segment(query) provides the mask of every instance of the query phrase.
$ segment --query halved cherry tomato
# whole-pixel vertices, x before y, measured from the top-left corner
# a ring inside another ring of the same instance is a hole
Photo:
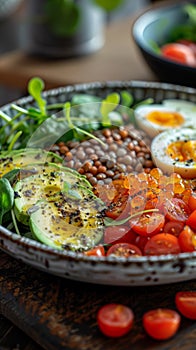
[[[181,222],[169,221],[165,224],[163,231],[166,233],[169,233],[174,235],[174,236],[178,237],[181,232],[182,231],[184,227],[184,223]]]
[[[192,211],[196,210],[196,194],[194,193],[192,194],[191,194],[188,201],[188,205],[191,211]]]
[[[173,221],[186,222],[187,218],[188,219],[190,212],[190,210],[188,206],[182,199],[177,198],[173,198],[169,200],[167,200],[165,201],[164,206],[164,211],[165,215],[168,220]]]
[[[196,64],[194,53],[192,49],[186,45],[179,43],[168,43],[170,44],[165,44],[161,49],[162,56],[173,61],[183,64],[191,66],[195,66],[195,62]]]
[[[150,239],[150,237],[148,236],[142,236],[137,234],[137,236],[136,236],[134,244],[143,252],[144,252],[144,248],[146,244]]]
[[[124,335],[130,331],[133,325],[134,319],[134,315],[132,310],[128,307],[121,304],[117,304],[113,303],[112,304],[108,304],[100,308],[98,312],[97,317],[98,325],[103,334],[109,337],[120,337]]]
[[[84,252],[85,255],[90,256],[99,256],[97,257],[105,256],[105,250],[103,246],[102,245],[98,245],[100,246],[97,246],[89,250]]]
[[[118,197],[115,198],[113,202],[111,202],[108,208],[105,212],[105,215],[115,220],[116,219],[120,220],[130,215],[131,208],[130,205],[129,196],[127,195],[127,191],[126,189],[126,194],[119,192],[119,193]]]
[[[127,242],[128,243],[132,243],[134,242],[136,237],[136,233],[132,231],[128,225],[120,225],[118,226],[110,226],[105,229],[104,236],[104,243],[107,244],[123,243]]]
[[[190,319],[195,320],[196,320],[196,291],[181,291],[176,293],[175,300],[176,306],[178,310],[184,316]]]
[[[164,215],[154,212],[156,213],[149,214],[145,213],[143,214],[139,217],[135,219],[130,220],[130,224],[132,229],[137,233],[143,236],[151,236],[159,232],[163,228],[165,221]]]
[[[192,41],[185,39],[180,39],[182,40],[178,40],[178,42],[191,48],[195,56],[196,56],[196,43],[195,43]]]
[[[194,230],[196,230],[196,210],[194,210],[190,215],[187,220],[186,223],[186,224],[192,228]]]
[[[159,340],[165,340],[171,338],[177,331],[179,327],[181,319],[180,315],[175,311],[171,309],[166,309],[160,308],[158,309],[154,309],[145,313],[143,316],[143,325],[146,332],[153,338]]]
[[[150,239],[146,244],[144,248],[144,254],[147,255],[152,255],[171,254],[176,254],[180,253],[180,246],[178,240],[174,235],[167,233],[161,233],[151,237]]]
[[[196,250],[196,233],[194,233],[190,227],[186,225],[180,234],[178,239],[180,247],[182,252],[192,252]]]
[[[136,246],[132,244],[126,243],[117,243],[113,245],[108,249],[108,250],[106,255],[109,256],[109,255],[113,255],[119,257],[126,257],[126,258],[134,256],[142,256],[142,253],[140,249]]]

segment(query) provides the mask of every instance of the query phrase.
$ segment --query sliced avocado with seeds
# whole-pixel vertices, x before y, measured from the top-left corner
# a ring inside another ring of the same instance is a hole
[[[19,178],[22,179],[28,176],[39,174],[47,174],[51,172],[60,171],[65,172],[71,174],[76,177],[83,181],[85,186],[91,189],[92,189],[92,185],[90,183],[87,179],[85,175],[82,175],[78,173],[79,172],[71,168],[54,163],[48,162],[45,163],[38,163],[24,166],[20,171]]]
[[[29,165],[36,163],[42,163],[49,162],[58,163],[58,164],[62,163],[62,158],[54,153],[38,149],[23,149],[23,150],[5,151],[0,153],[0,178],[7,173],[14,169],[20,169],[24,167],[25,166]]]
[[[84,198],[76,203],[73,203],[73,206],[69,206],[65,200],[62,202],[60,207],[54,202],[49,202],[43,201],[36,204],[34,212],[30,215],[30,227],[32,232],[36,239],[45,244],[58,249],[67,249],[80,251],[87,250],[99,243],[103,235],[103,221],[101,213],[103,207],[98,199],[90,199],[88,194]]]
[[[69,168],[61,167],[60,166],[59,171],[53,171],[57,169],[53,167],[51,172],[51,167],[47,168],[46,166],[47,171],[45,172],[27,177],[16,183],[14,187],[15,195],[15,204],[14,208],[15,214],[17,219],[25,225],[29,225],[29,216],[31,212],[31,208],[41,199],[45,199],[50,202],[54,201],[57,202],[62,193],[65,197],[73,199],[79,199],[83,198],[84,194],[90,197],[97,198],[91,190],[91,186],[88,182],[85,177],[76,172],[71,172]]]

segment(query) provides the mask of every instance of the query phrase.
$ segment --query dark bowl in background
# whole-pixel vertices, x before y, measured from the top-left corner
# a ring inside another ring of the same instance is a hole
[[[167,41],[171,29],[187,21],[187,17],[183,9],[184,5],[188,3],[196,4],[196,1],[186,1],[180,2],[178,1],[177,3],[162,5],[146,11],[136,19],[132,27],[132,36],[144,59],[151,69],[159,79],[161,81],[192,87],[196,87],[196,68],[176,63],[164,58],[153,49],[153,43],[156,43],[159,47]]]

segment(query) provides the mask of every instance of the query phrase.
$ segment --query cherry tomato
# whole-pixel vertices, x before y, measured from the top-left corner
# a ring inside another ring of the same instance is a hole
[[[190,48],[191,48],[195,56],[196,56],[196,43],[193,42],[189,40],[185,39],[180,39],[182,40],[178,40],[178,42],[189,47]]]
[[[128,307],[121,304],[117,304],[113,303],[112,304],[108,304],[100,308],[98,312],[97,317],[98,325],[103,334],[109,337],[120,337],[124,335],[130,331],[133,325],[134,319],[134,315],[132,310]]]
[[[146,244],[150,239],[150,237],[149,236],[145,236],[137,235],[135,239],[135,240],[134,244],[143,252],[144,252],[144,248]]]
[[[187,220],[186,223],[186,224],[192,228],[194,230],[196,230],[196,210],[194,210],[190,215]]]
[[[181,291],[176,293],[175,300],[176,306],[179,312],[184,316],[190,319],[195,320],[196,320],[196,291]]]
[[[186,225],[180,234],[178,239],[180,247],[182,252],[192,252],[196,250],[196,233],[193,232],[190,227]]]
[[[97,257],[105,256],[105,250],[103,246],[99,245],[100,246],[97,246],[83,253],[86,255],[89,256],[99,256]]]
[[[144,213],[139,217],[135,219],[130,220],[131,228],[137,233],[143,236],[150,236],[155,234],[159,232],[163,228],[165,221],[164,215],[157,213],[150,214]]]
[[[146,332],[153,338],[159,340],[165,340],[171,338],[177,331],[180,325],[181,318],[179,314],[175,311],[171,309],[165,309],[161,308],[159,309],[154,309],[145,313],[143,316],[143,325]]]
[[[192,211],[196,210],[196,194],[194,193],[192,194],[191,194],[188,201],[188,205],[191,211]]]
[[[107,256],[112,255],[119,257],[126,257],[126,258],[134,256],[142,256],[142,253],[140,249],[136,246],[132,244],[126,243],[117,243],[113,245],[108,249],[107,255],[106,253]]]
[[[179,43],[168,43],[170,44],[165,44],[161,49],[162,56],[173,61],[183,64],[191,66],[195,66],[195,57],[193,52],[191,48],[186,45]]]
[[[104,236],[104,243],[106,244],[123,243],[127,242],[128,243],[132,243],[134,242],[136,237],[136,233],[131,230],[129,226],[125,225],[121,225],[117,226],[110,226],[105,229]]]
[[[116,198],[114,200],[110,205],[106,211],[105,210],[105,215],[115,220],[116,219],[120,220],[130,215],[131,208],[130,205],[129,197],[126,193],[126,195],[120,192],[119,191],[119,196]]]
[[[164,206],[164,211],[165,215],[168,220],[173,221],[186,222],[187,218],[188,219],[190,212],[190,210],[188,206],[182,199],[177,198],[173,198],[169,200],[167,200],[165,201]]]
[[[146,244],[144,248],[144,254],[147,255],[152,255],[171,254],[176,254],[180,253],[180,246],[178,240],[178,238],[171,234],[167,233],[160,233],[150,238],[150,239]]]
[[[182,231],[184,227],[184,223],[181,222],[169,221],[165,224],[163,231],[166,233],[169,233],[174,235],[174,236],[178,237],[181,232]]]

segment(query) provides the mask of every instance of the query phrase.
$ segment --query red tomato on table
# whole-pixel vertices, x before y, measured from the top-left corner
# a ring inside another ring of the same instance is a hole
[[[179,310],[182,315],[190,319],[195,320],[196,320],[196,291],[179,291],[181,292],[177,292],[175,297],[175,301],[177,309]]]
[[[119,304],[111,303],[113,304],[108,304],[100,308],[97,315],[98,326],[103,333],[104,334],[109,337],[120,337],[124,335],[130,331],[133,325],[134,317],[134,315],[132,311],[129,307]]]
[[[165,309],[159,308],[161,309],[156,309],[146,312],[143,316],[143,325],[146,332],[153,338],[159,340],[165,340],[171,338],[177,331],[179,327],[181,319],[180,315],[175,311],[171,309]]]

